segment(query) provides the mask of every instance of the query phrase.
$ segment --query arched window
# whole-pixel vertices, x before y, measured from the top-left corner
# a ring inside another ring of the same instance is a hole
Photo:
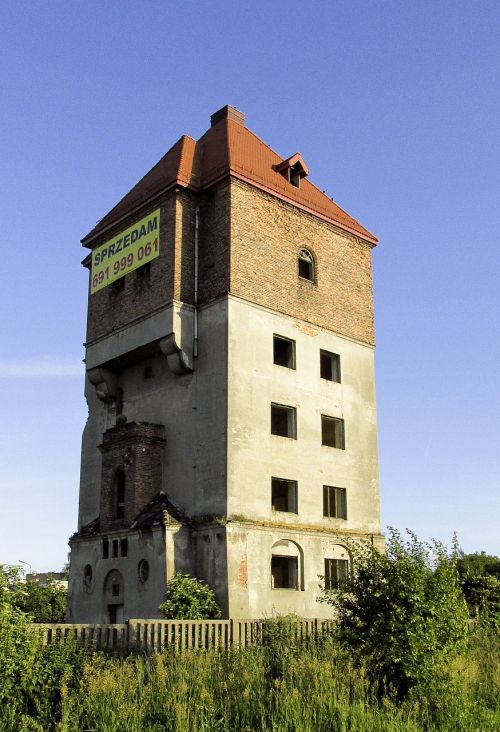
[[[303,569],[303,553],[301,548],[293,541],[287,539],[276,541],[272,547],[271,556],[271,585],[273,589],[285,589],[304,590]]]
[[[122,469],[118,469],[115,474],[114,482],[115,508],[115,517],[118,519],[124,518],[125,514],[125,482],[126,484],[125,474]]]
[[[300,248],[298,256],[298,273],[301,278],[314,282],[315,278],[314,267],[314,259],[312,253],[308,249]]]
[[[92,578],[93,574],[91,565],[87,564],[84,568],[84,587],[86,588],[90,588],[92,583]]]

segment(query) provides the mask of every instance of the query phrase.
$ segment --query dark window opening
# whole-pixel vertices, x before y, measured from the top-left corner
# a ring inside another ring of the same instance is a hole
[[[112,596],[116,597],[120,595],[120,587],[119,583],[113,583],[112,586]]]
[[[109,541],[105,538],[102,542],[102,555],[104,559],[110,558],[109,557]]]
[[[323,379],[340,383],[341,380],[340,375],[340,355],[332,353],[322,350],[320,352],[320,377]]]
[[[323,415],[321,417],[322,445],[341,449],[345,449],[344,420]]]
[[[127,557],[128,551],[128,538],[124,538],[120,540],[120,555],[123,557]]]
[[[312,254],[306,249],[300,249],[298,257],[298,269],[299,277],[314,282],[314,262]]]
[[[151,270],[151,264],[152,263],[148,262],[136,269],[136,278],[142,281],[149,279]]]
[[[119,547],[119,543],[118,539],[116,539],[112,541],[112,554],[113,558],[117,558],[118,557]]]
[[[272,478],[272,509],[277,511],[297,513],[297,481],[276,478]]]
[[[144,368],[144,379],[151,379],[153,376],[153,370],[152,366],[149,365]]]
[[[326,517],[330,517],[342,519],[347,519],[346,493],[346,489],[332,486],[323,486],[323,515]]]
[[[272,588],[276,589],[298,589],[298,558],[285,556],[273,555],[271,561]]]
[[[295,167],[289,167],[288,170],[288,179],[291,184],[296,187],[300,189],[300,185],[301,175],[300,170]]]
[[[143,559],[139,563],[138,568],[138,572],[139,580],[143,583],[147,581],[149,577],[149,564],[147,560]]]
[[[84,584],[86,587],[90,587],[92,580],[92,574],[93,576],[92,568],[88,563],[84,568]]]
[[[115,474],[115,490],[116,504],[115,517],[119,519],[124,518],[125,514],[125,474],[122,469],[118,469]]]
[[[296,439],[296,408],[275,404],[271,404],[271,434]]]
[[[295,342],[292,340],[284,338],[280,336],[274,335],[273,338],[273,360],[274,364],[293,369],[295,368]]]
[[[333,559],[325,558],[325,589],[337,589],[343,587],[347,582],[349,571],[349,561],[344,559]]]
[[[110,292],[112,294],[116,294],[121,292],[125,289],[124,288],[125,283],[124,276],[123,276],[111,283]]]

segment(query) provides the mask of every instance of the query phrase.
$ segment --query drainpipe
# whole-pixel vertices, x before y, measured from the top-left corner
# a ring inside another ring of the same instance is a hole
[[[194,330],[193,357],[197,359],[198,353],[198,275],[199,253],[199,233],[200,211],[200,207],[198,206],[195,213],[195,228],[194,251]]]

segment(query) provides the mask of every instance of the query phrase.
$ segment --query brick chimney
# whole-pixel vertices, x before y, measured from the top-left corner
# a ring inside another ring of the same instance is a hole
[[[245,114],[230,105],[227,105],[222,108],[211,115],[211,125],[212,127],[220,121],[224,119],[230,119],[234,121],[243,126],[245,126]]]

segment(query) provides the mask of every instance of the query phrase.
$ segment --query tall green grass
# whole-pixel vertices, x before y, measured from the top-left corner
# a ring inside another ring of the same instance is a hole
[[[457,658],[446,674],[425,688],[416,688],[401,705],[389,696],[378,699],[362,668],[354,668],[348,656],[333,638],[296,643],[279,627],[267,635],[262,646],[247,649],[215,652],[190,651],[182,654],[166,651],[160,655],[111,658],[102,654],[66,655],[66,663],[73,663],[70,674],[61,662],[51,676],[51,687],[47,687],[43,704],[32,699],[17,719],[0,714],[2,732],[46,731],[77,732],[87,731],[104,732],[259,732],[410,732],[440,730],[444,732],[496,732],[500,727],[498,700],[500,684],[498,664],[499,650],[498,636],[482,630],[471,635],[467,649]],[[35,693],[43,695],[45,690],[40,686]]]
[[[173,731],[178,732],[254,732],[258,730],[278,732],[386,732],[415,732],[422,730],[486,732],[500,729],[498,702],[498,636],[473,636],[466,653],[457,660],[449,675],[437,680],[428,688],[415,690],[402,705],[389,698],[377,699],[361,668],[355,669],[346,655],[332,638],[320,643],[295,644],[274,638],[267,645],[246,650],[214,653],[194,652],[178,655],[166,652],[149,658],[133,657],[121,660],[93,659],[84,664],[82,683],[64,696],[60,729],[66,732],[93,730],[105,732]]]

